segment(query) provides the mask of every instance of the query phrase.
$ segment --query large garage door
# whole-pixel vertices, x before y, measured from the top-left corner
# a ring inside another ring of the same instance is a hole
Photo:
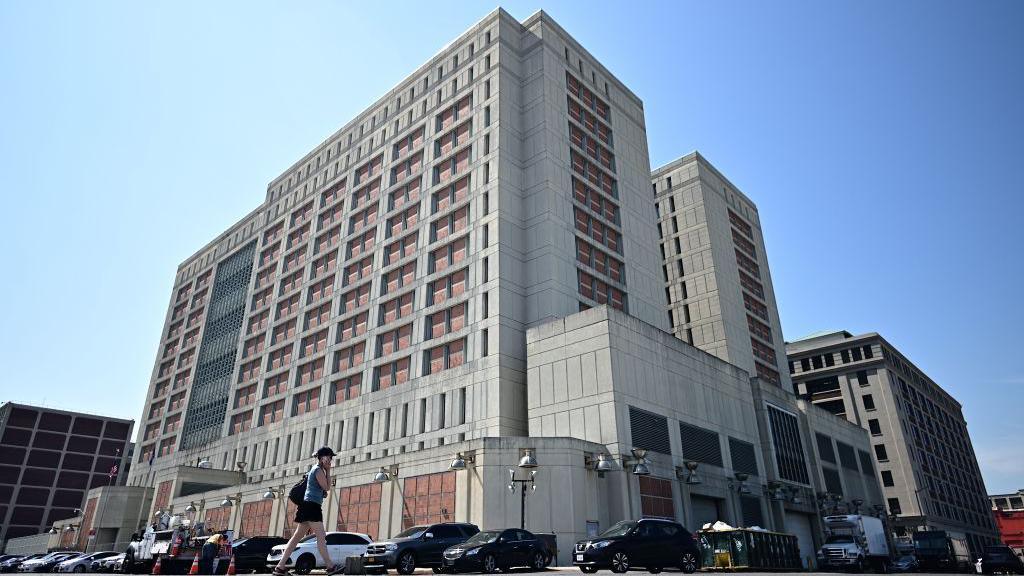
[[[815,550],[811,519],[809,515],[795,512],[787,511],[785,514],[785,532],[796,535],[800,551],[801,560],[805,568],[812,567],[807,564],[815,557]]]
[[[688,527],[692,532],[701,529],[704,524],[710,523],[712,524],[718,520],[723,519],[721,514],[722,502],[720,499],[710,498],[696,495],[691,497],[691,504],[693,512],[693,518]]]

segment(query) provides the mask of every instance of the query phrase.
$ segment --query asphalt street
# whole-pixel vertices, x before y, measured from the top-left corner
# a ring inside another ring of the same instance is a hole
[[[565,574],[583,574],[579,568],[565,567],[551,568],[544,571],[552,576],[561,576]],[[745,576],[776,576],[787,573],[781,572],[740,572]],[[820,575],[836,576],[838,574],[847,574],[849,573],[829,572],[794,572],[791,574],[804,574],[809,576]],[[532,571],[525,569],[519,570],[511,570],[510,573],[517,574],[530,574]],[[597,573],[600,576],[613,576],[612,572],[608,570],[602,570]],[[416,571],[417,575],[434,574],[430,570],[422,569]],[[631,570],[626,574],[647,574],[647,570]],[[313,570],[310,576],[324,575],[324,570]],[[931,576],[928,572],[916,572],[913,576]],[[677,570],[666,570],[663,574],[672,574],[670,573],[683,574]],[[697,572],[696,574],[713,574],[720,571]],[[391,576],[396,574],[393,570],[387,573]],[[949,576],[948,572],[941,575],[942,576]],[[265,574],[269,575],[269,571]],[[933,576],[940,576],[939,574]]]
[[[577,567],[556,567],[542,571],[554,576],[561,576],[564,574],[582,574]],[[743,571],[742,574],[746,576],[777,576],[786,572],[747,572]],[[834,572],[792,572],[809,576],[822,575],[827,575],[834,576],[840,573]],[[415,575],[433,575],[432,571],[428,569],[416,569]],[[528,569],[516,569],[510,571],[510,573],[521,574],[533,573]],[[603,570],[596,573],[600,576],[613,576],[612,572],[607,570]],[[648,574],[647,570],[631,570],[626,574]],[[311,576],[316,576],[325,574],[322,570],[316,570],[311,572]],[[663,573],[670,573],[683,574],[677,570],[666,569]],[[711,574],[722,571],[700,571],[695,574]],[[915,576],[932,576],[928,573],[915,573]],[[389,571],[389,575],[393,576],[397,573],[393,571]],[[941,575],[942,576],[949,576],[948,572]],[[940,576],[939,574],[933,576]]]

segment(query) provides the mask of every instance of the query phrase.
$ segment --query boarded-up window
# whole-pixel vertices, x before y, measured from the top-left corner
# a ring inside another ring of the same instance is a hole
[[[403,529],[418,525],[454,521],[455,501],[455,472],[442,472],[406,478],[404,482],[403,491]]]
[[[269,524],[273,501],[269,500],[261,500],[253,502],[248,502],[243,504],[242,515],[242,523],[239,537],[265,536],[269,534]]]
[[[336,527],[337,531],[343,531],[368,534],[374,540],[378,539],[381,497],[381,484],[365,484],[363,485],[341,488],[338,494],[338,509],[339,513]]]
[[[674,519],[675,515],[672,493],[672,484],[669,480],[647,476],[640,476],[639,481],[641,504],[641,516],[648,517]]]

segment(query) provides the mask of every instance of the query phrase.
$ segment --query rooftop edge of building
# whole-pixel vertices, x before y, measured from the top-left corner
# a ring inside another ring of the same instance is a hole
[[[752,376],[744,369],[692,345],[674,335],[629,314],[605,305],[601,305],[563,317],[554,319],[528,327],[526,335],[527,344],[562,333],[608,320],[623,324],[634,323],[638,328],[637,332],[646,332],[655,338],[660,336],[665,338],[664,342],[677,346],[683,350],[691,350],[723,371],[733,371],[746,378],[750,382],[751,394],[756,387],[764,401],[772,405],[771,398],[787,402],[808,414],[814,414],[822,417],[840,428],[844,428],[851,434],[868,434],[866,429],[811,402],[798,396],[792,389],[772,384],[756,376]]]
[[[382,95],[367,106],[352,119],[336,130],[310,151],[284,170],[268,184],[266,198],[270,197],[272,188],[286,178],[293,171],[320,153],[337,138],[347,131],[357,128],[374,110],[404,92],[411,78],[425,73],[429,74],[450,49],[467,39],[471,35],[490,24],[493,20],[504,18],[519,25],[524,31],[539,20],[551,26],[571,44],[573,48],[589,57],[596,68],[612,82],[625,94],[632,98],[639,107],[643,107],[642,100],[601,64],[599,60],[581,45],[544,10],[538,10],[521,22],[503,8],[498,6],[440,49],[423,64],[407,74]]]
[[[697,149],[657,168],[652,169],[651,176],[652,181],[662,176],[671,171],[690,163],[696,162],[702,167],[709,170],[717,177],[727,184],[733,192],[748,202],[755,212],[757,212],[757,204],[727,177],[703,155]],[[719,189],[717,192],[722,193]]]
[[[95,418],[126,423],[134,425],[135,420],[131,418],[124,418],[100,414],[42,406],[11,401],[4,401],[0,406],[0,411],[13,407],[35,410]]]
[[[845,330],[815,332],[794,341],[785,343],[787,356],[791,361],[795,357],[819,349],[846,344],[876,340],[880,341],[907,364],[922,374],[927,381],[934,386],[947,398],[954,403],[962,410],[962,403],[942,386],[929,376],[927,372],[911,360],[894,345],[878,332],[871,332],[855,335]]]
[[[425,63],[404,77],[383,95],[375,100],[348,122],[332,133],[310,151],[283,171],[267,185],[267,191],[262,202],[255,208],[232,224],[223,232],[181,261],[177,266],[175,285],[180,281],[182,272],[211,250],[216,249],[221,242],[260,216],[262,211],[268,205],[272,188],[300,166],[320,153],[336,138],[340,137],[346,130],[353,129],[375,109],[396,95],[412,77],[422,73],[428,73],[439,59],[454,46],[465,40],[469,36],[499,18],[503,18],[520,25],[524,30],[539,20],[551,26],[576,50],[588,57],[593,65],[624,94],[633,99],[639,107],[643,108],[642,100],[628,88],[595,57],[579,43],[544,10],[538,10],[521,22],[499,6],[494,9],[438,51]],[[223,255],[216,255],[216,260]]]

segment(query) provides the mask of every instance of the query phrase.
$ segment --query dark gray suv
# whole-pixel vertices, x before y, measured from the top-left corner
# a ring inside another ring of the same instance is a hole
[[[477,526],[467,523],[440,523],[438,524],[414,526],[389,539],[371,543],[367,548],[364,564],[367,571],[380,573],[392,568],[402,575],[411,574],[418,567],[429,567],[438,572],[443,568],[443,553],[446,548],[463,542],[480,531]]]

